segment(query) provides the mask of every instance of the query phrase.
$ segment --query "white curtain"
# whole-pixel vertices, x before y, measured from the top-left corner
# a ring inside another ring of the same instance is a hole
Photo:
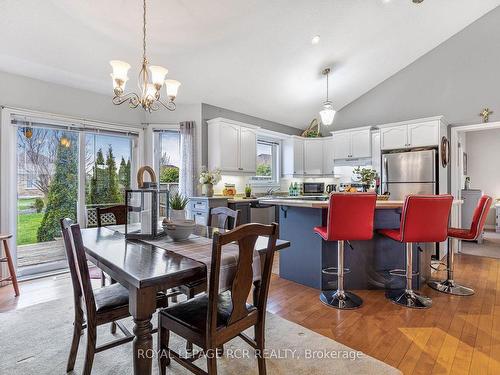
[[[195,122],[193,121],[180,122],[181,148],[181,163],[179,181],[179,187],[180,193],[187,197],[191,197],[194,196],[195,178],[194,174],[195,170]]]

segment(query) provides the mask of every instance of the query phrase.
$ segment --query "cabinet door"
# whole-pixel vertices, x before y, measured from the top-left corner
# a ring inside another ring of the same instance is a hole
[[[384,128],[381,129],[381,149],[384,150],[405,148],[408,147],[407,131],[408,127],[406,125],[397,126]]]
[[[333,175],[334,173],[334,161],[335,157],[334,152],[334,142],[333,138],[327,138],[323,140],[323,174],[326,175]]]
[[[334,159],[346,159],[350,156],[351,152],[350,147],[350,132],[343,132],[341,133],[333,133],[333,139]]]
[[[321,175],[323,172],[323,144],[322,140],[304,140],[304,175]]]
[[[304,173],[304,141],[300,139],[294,139],[293,142],[293,174],[296,175],[303,175]]]
[[[381,159],[380,138],[380,132],[374,132],[371,134],[372,142],[372,168],[376,170],[379,176],[381,176]]]
[[[418,124],[412,124],[408,125],[408,143],[412,147],[434,146],[439,144],[439,123],[436,121],[427,122]]]
[[[239,170],[246,172],[256,172],[256,146],[257,148],[256,139],[256,135],[253,130],[242,127],[240,131],[240,163]]]
[[[220,137],[221,135],[220,146],[221,144],[220,150],[216,150],[216,152],[220,152],[220,169],[224,171],[239,171],[239,159],[240,127],[230,124],[224,123],[220,123]]]
[[[351,152],[350,157],[355,158],[366,158],[371,157],[371,136],[370,129],[364,129],[362,130],[354,130],[350,132],[351,136]]]

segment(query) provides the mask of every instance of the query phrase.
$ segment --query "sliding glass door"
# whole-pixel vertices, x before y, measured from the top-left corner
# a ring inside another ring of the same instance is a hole
[[[77,215],[79,168],[79,133],[72,131],[41,127],[24,126],[17,128],[17,260],[18,272],[21,276],[26,273],[49,271],[66,266],[66,259],[62,241],[60,237],[60,218],[67,217],[75,220]]]
[[[160,184],[162,188],[169,191],[171,195],[179,192],[179,173],[181,165],[181,155],[180,134],[179,130],[164,130],[155,132],[156,167],[157,174],[158,172]]]
[[[81,227],[97,226],[96,208],[124,203],[124,190],[131,187],[131,172],[134,167],[133,146],[136,136],[117,132],[83,129],[40,123],[14,120],[16,135],[16,194],[17,198],[16,231],[16,253],[18,275],[23,276],[57,270],[68,267],[61,237],[59,219],[68,217],[80,223]]]

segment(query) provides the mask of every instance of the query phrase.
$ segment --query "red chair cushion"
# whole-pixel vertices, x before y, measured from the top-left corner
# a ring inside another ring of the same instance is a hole
[[[397,238],[392,230],[381,230],[380,233],[400,242],[442,242],[447,239],[448,231],[448,225],[453,199],[452,195],[411,195],[406,197],[401,217],[400,229],[400,233]]]
[[[367,240],[373,238],[373,226],[376,201],[376,194],[370,193],[335,193],[330,196],[328,212],[328,216],[326,230],[322,229],[318,232],[315,228],[316,233],[320,234],[326,241],[353,240]]]
[[[492,198],[484,194],[480,199],[474,211],[471,227],[467,229],[455,228],[448,228],[448,236],[450,237],[467,240],[474,240],[483,232],[488,213],[492,203]]]
[[[400,230],[390,229],[382,229],[377,232],[396,241],[401,242],[402,242],[401,238],[401,234]]]

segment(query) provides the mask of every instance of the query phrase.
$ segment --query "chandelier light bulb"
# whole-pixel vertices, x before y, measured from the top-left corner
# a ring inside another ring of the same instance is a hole
[[[160,89],[163,84],[166,76],[169,70],[160,66],[149,66],[149,69],[151,73],[151,79],[152,83],[156,86],[159,86]]]
[[[113,60],[109,62],[113,69],[113,71],[112,75],[113,79],[117,79],[125,81],[129,80],[128,79],[128,70],[129,70],[131,66],[127,63],[119,60]]]

